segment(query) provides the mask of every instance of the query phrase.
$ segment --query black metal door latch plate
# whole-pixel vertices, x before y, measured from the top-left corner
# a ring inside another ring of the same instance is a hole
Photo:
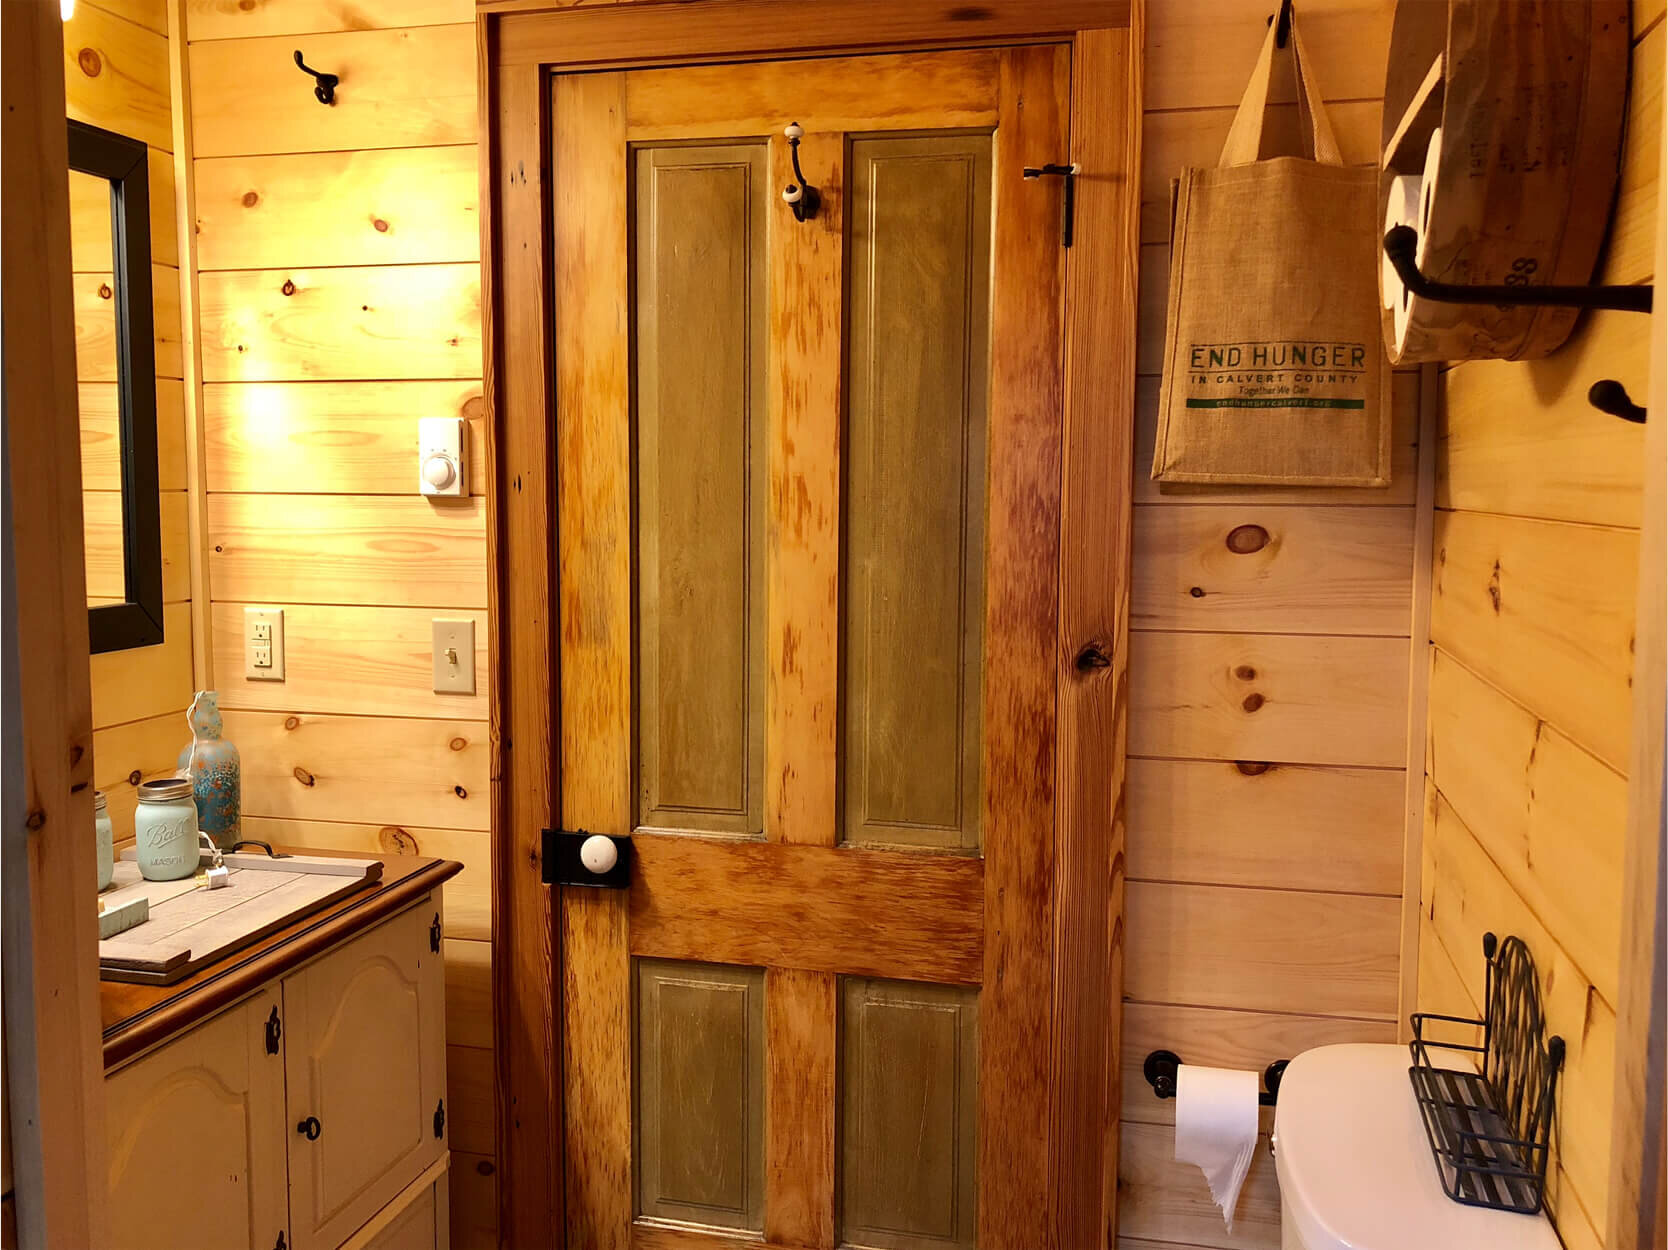
[[[594,835],[584,830],[569,831],[545,829],[542,833],[541,861],[543,882],[547,884],[599,888],[624,889],[630,886],[633,849],[631,837],[607,835],[616,847],[617,859],[613,867],[602,873],[593,872],[582,863],[580,851],[584,843]]]

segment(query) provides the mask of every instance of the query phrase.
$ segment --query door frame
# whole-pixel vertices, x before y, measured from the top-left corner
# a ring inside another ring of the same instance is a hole
[[[556,8],[549,0],[481,0],[477,13],[481,162],[484,400],[487,411],[491,710],[495,1077],[500,1241],[509,1245],[547,1244],[554,1228],[565,1226],[561,1038],[562,976],[556,895],[540,881],[540,833],[555,820],[559,645],[556,641],[553,301],[549,268],[549,76],[564,72],[1048,42],[1071,44],[1071,159],[1079,163],[1074,244],[1067,254],[1056,666],[1054,907],[1049,1024],[1049,1209],[1041,1218],[1052,1246],[1110,1245],[1115,1240],[1123,957],[1125,763],[1144,0],[988,0],[974,7],[898,4],[891,0],[696,0]]]

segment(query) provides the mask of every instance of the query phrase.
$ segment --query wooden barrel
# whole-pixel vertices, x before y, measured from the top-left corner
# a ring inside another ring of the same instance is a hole
[[[1629,67],[1628,0],[1398,0],[1392,29],[1383,113],[1380,220],[1395,176],[1423,174],[1432,130],[1440,124],[1442,139],[1437,181],[1425,224],[1423,272],[1434,281],[1480,285],[1586,284],[1593,279],[1616,197]],[[1413,301],[1403,349],[1397,352],[1393,313],[1384,313],[1385,342],[1397,363],[1487,358],[1526,359],[1548,355],[1567,339],[1579,314],[1572,309],[1507,307]]]

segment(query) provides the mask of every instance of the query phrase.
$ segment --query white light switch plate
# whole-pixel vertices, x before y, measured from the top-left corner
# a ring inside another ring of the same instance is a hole
[[[438,693],[474,694],[476,690],[474,628],[474,619],[437,619],[432,620],[433,640],[433,690]]]
[[[284,609],[278,608],[246,607],[244,614],[245,675],[248,680],[281,681],[285,680],[284,621]]]

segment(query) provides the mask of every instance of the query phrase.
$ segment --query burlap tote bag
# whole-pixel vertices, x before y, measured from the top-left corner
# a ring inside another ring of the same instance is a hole
[[[1276,31],[1271,27],[1216,168],[1184,170],[1176,192],[1164,363],[1152,477],[1162,483],[1213,483],[1383,487],[1390,478],[1390,371],[1380,346],[1377,243],[1377,170],[1344,167],[1293,19],[1288,42],[1295,61],[1299,119],[1315,159],[1287,156],[1258,160],[1276,47]]]

